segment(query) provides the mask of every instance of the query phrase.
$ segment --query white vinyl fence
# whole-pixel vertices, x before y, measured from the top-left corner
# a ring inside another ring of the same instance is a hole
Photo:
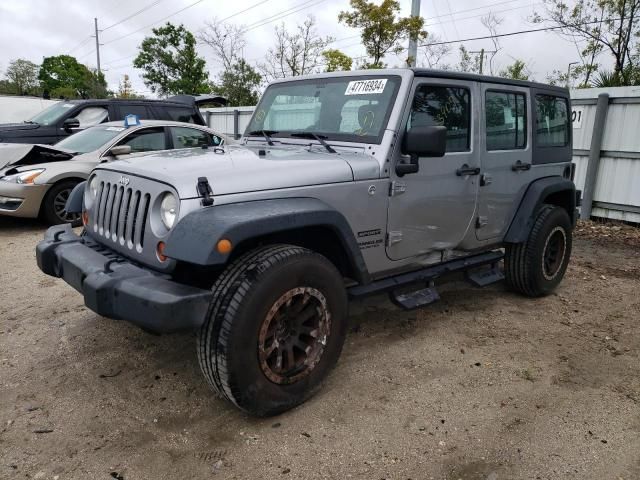
[[[583,191],[582,217],[586,218],[590,216],[608,218],[640,223],[640,87],[620,87],[616,88],[572,90],[573,146],[573,160],[576,165],[575,181],[577,188]],[[248,106],[205,109],[203,113],[210,127],[231,137],[239,138],[243,134],[255,107]],[[307,123],[303,117],[305,112],[293,116],[283,108],[277,124],[282,128],[291,123],[291,128],[299,128],[301,123]],[[315,112],[311,108],[307,114],[313,116]]]

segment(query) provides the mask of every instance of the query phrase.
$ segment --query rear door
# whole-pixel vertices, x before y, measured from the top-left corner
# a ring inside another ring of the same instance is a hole
[[[141,119],[152,119],[156,118],[152,114],[147,106],[143,104],[139,104],[119,103],[117,106],[118,112],[118,116],[117,120],[123,120],[127,115],[131,114],[136,115]]]
[[[402,133],[412,125],[427,126],[443,125],[447,127],[447,152],[442,158],[419,158],[419,172],[398,177],[393,168],[391,174],[392,184],[388,215],[387,255],[392,261],[436,251],[453,250],[460,244],[469,228],[475,213],[480,167],[478,148],[474,141],[478,127],[478,84],[474,82],[417,77],[414,81],[410,103],[404,115]],[[394,164],[410,160],[398,147],[394,155]]]
[[[531,103],[530,92],[528,88],[507,85],[485,83],[481,85],[482,117],[482,134],[480,140],[482,156],[482,170],[479,193],[478,212],[475,224],[476,230],[476,237],[480,240],[498,239],[502,237],[509,225],[512,214],[526,188],[533,179],[532,163],[531,116]]]

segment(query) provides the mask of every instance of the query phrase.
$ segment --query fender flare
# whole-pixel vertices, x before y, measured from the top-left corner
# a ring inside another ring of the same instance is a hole
[[[208,207],[186,214],[171,231],[166,241],[165,254],[171,258],[199,265],[213,266],[226,264],[230,254],[221,254],[215,248],[217,241],[223,238],[230,240],[235,247],[248,240],[270,234],[308,227],[326,227],[333,231],[340,240],[342,246],[347,253],[351,268],[358,282],[364,284],[370,282],[370,276],[354,234],[345,217],[331,206],[316,198],[299,197],[265,200],[259,200]]]
[[[86,187],[87,181],[84,181],[79,183],[74,187],[69,196],[67,200],[65,208],[68,213],[80,213],[82,212],[84,193]]]
[[[576,189],[574,184],[571,180],[558,176],[552,176],[539,179],[531,183],[526,191],[507,232],[504,239],[505,243],[522,243],[527,239],[535,221],[537,212],[541,206],[550,195],[561,192],[570,192],[569,198],[568,213],[573,225],[576,218]]]

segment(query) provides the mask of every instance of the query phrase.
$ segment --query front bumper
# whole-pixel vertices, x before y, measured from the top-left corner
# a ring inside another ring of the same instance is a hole
[[[0,204],[0,215],[28,218],[34,218],[38,217],[43,199],[51,185],[46,184],[40,185],[32,184],[28,185],[22,184],[15,184],[10,182],[0,181],[0,197],[23,199],[17,209],[8,209],[2,208],[2,204]]]
[[[69,225],[58,225],[48,229],[43,240],[36,247],[37,266],[47,275],[62,278],[84,296],[85,305],[100,315],[114,319],[127,321],[153,333],[168,333],[199,328],[204,321],[212,295],[211,291],[188,286],[172,281],[170,277],[135,265],[124,258],[87,237],[76,235]]]

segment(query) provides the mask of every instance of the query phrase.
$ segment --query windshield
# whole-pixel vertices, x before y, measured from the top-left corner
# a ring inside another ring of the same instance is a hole
[[[246,134],[264,137],[261,131],[267,131],[270,137],[289,137],[304,132],[312,132],[327,139],[369,143],[378,143],[386,126],[401,80],[399,76],[378,75],[376,76],[348,76],[276,83],[267,88],[246,130]]]
[[[31,118],[31,122],[40,124],[41,125],[50,125],[54,124],[67,112],[72,108],[76,106],[75,104],[63,101],[61,101],[50,106]]]
[[[56,144],[57,147],[79,153],[87,153],[97,150],[118,136],[125,128],[112,126],[95,126],[79,132],[62,140]]]

